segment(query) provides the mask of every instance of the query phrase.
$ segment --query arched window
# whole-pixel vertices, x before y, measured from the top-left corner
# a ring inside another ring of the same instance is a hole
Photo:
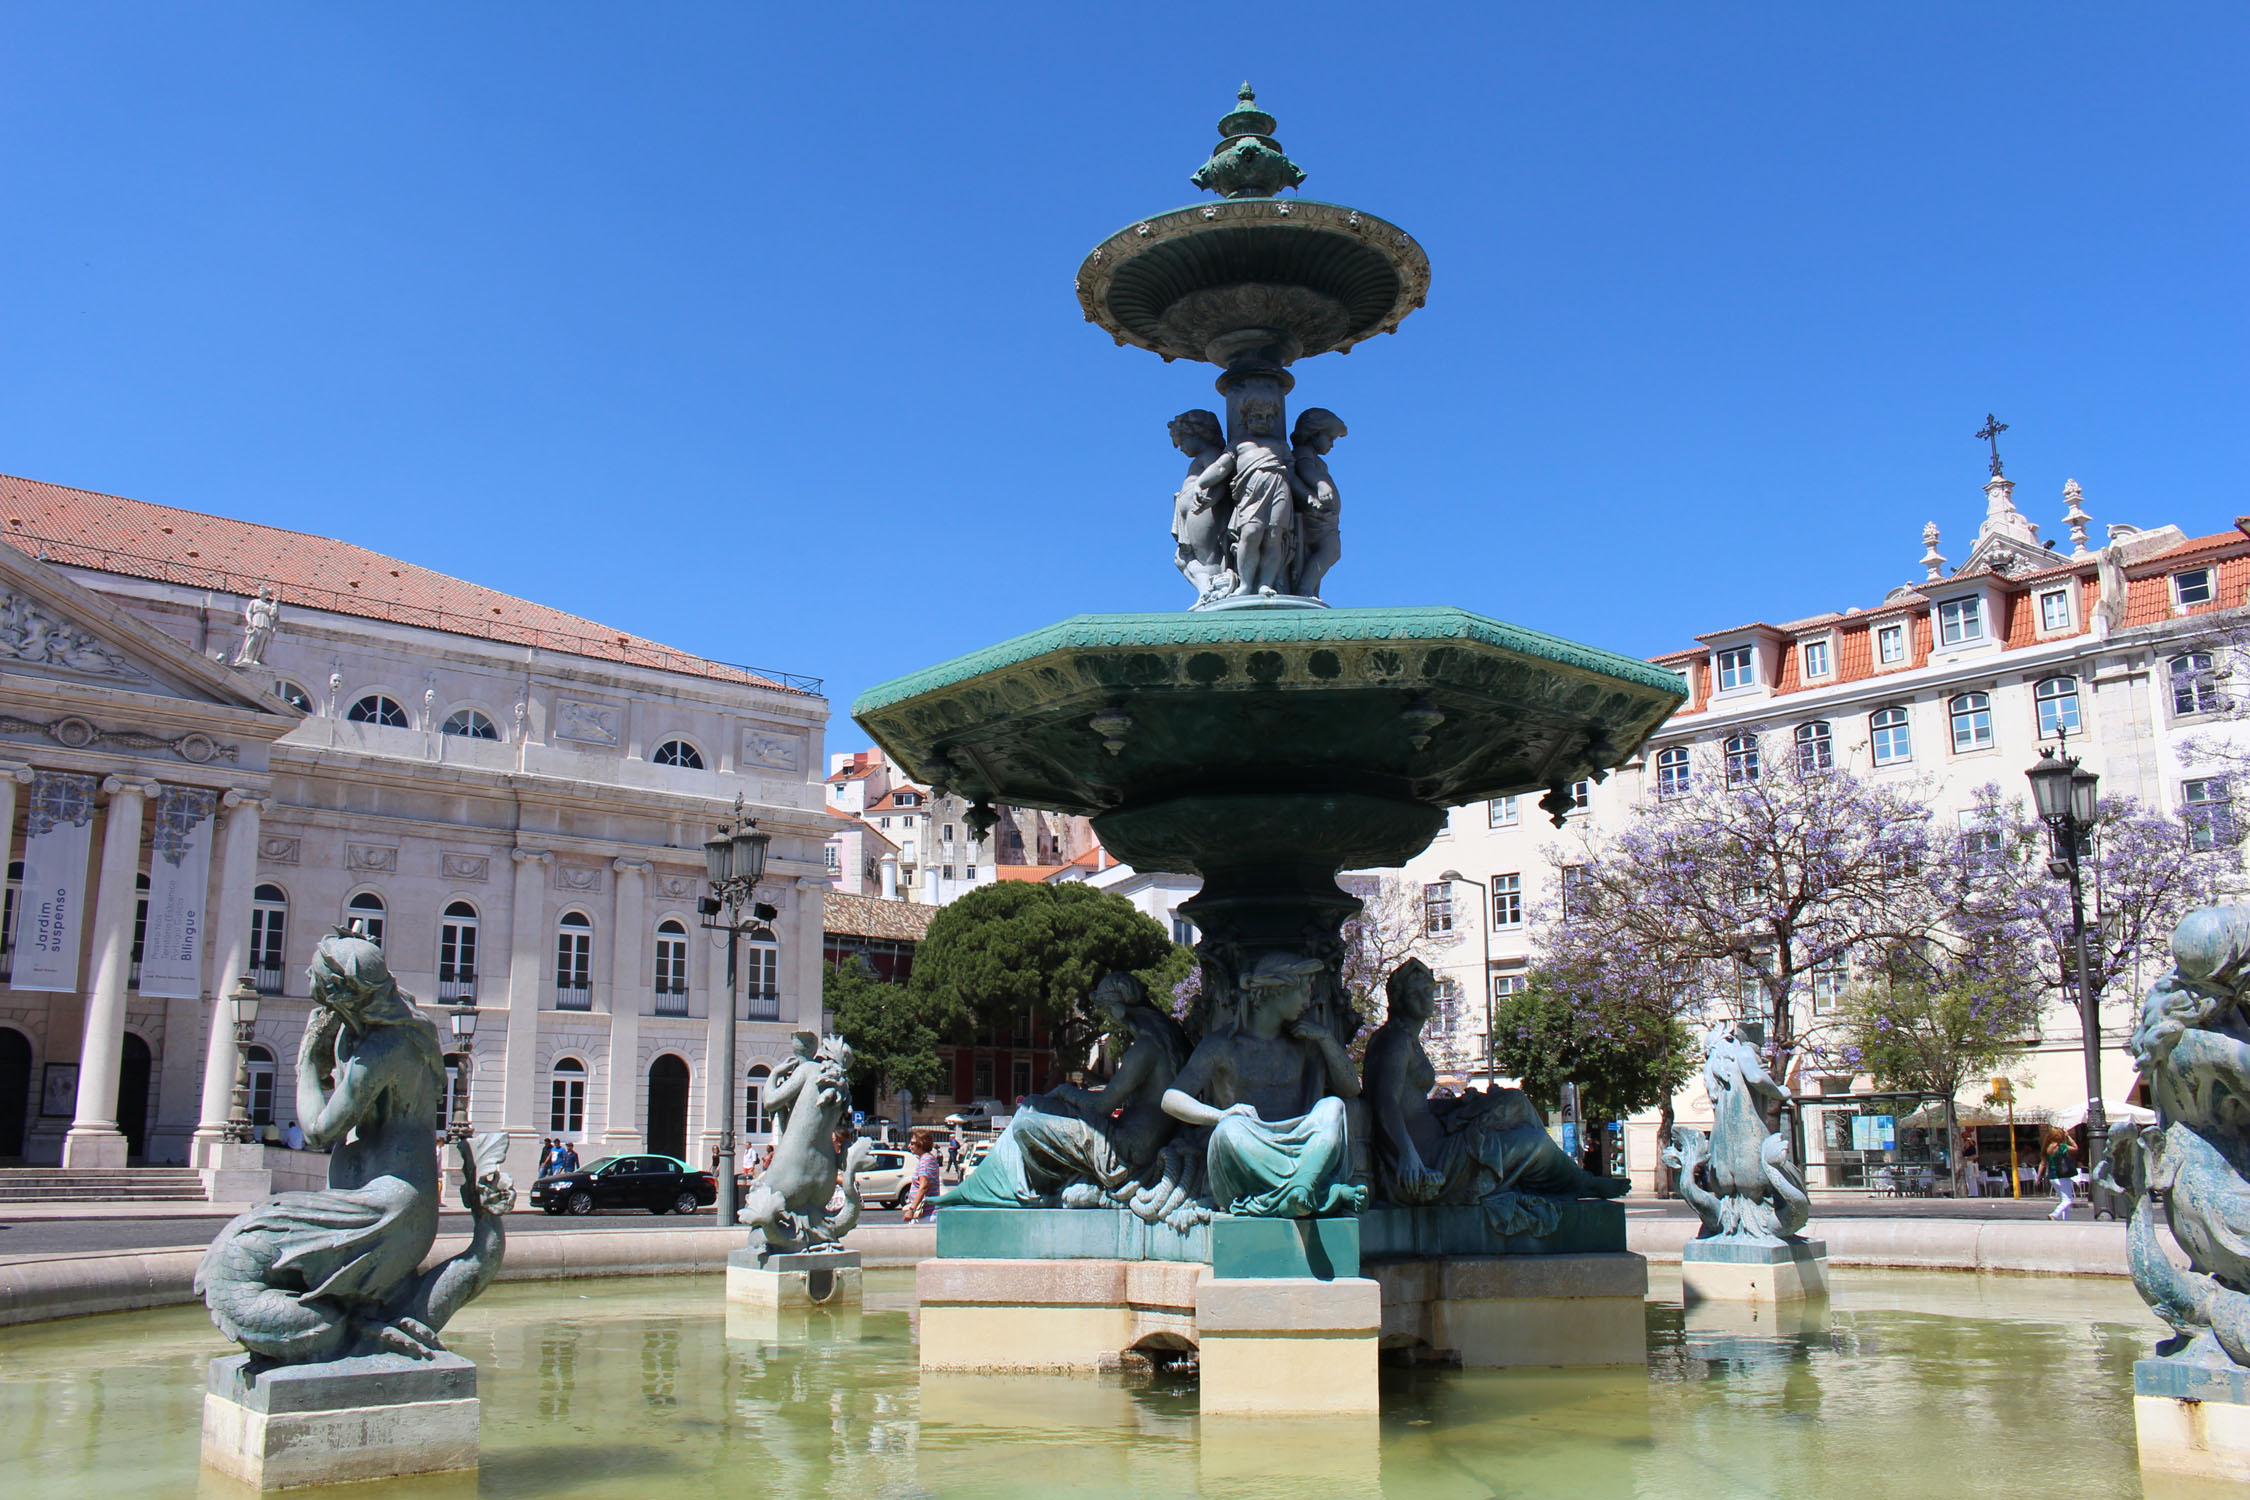
[[[1994,739],[1989,695],[1982,692],[1971,692],[1955,696],[1948,703],[1953,751],[1957,754],[1994,747]]]
[[[12,965],[16,934],[16,921],[25,867],[23,861],[13,861],[8,864],[4,914],[0,912],[0,981],[6,981],[12,974]],[[0,1130],[6,1130],[5,1122],[0,1122]]]
[[[1683,747],[1672,747],[1660,751],[1656,757],[1657,779],[1657,790],[1660,798],[1670,798],[1685,794],[1689,790],[1691,782],[1689,751]]]
[[[750,1067],[747,1078],[744,1117],[746,1134],[752,1137],[762,1136],[772,1130],[772,1120],[765,1108],[766,1089],[770,1079],[770,1071],[764,1064]]]
[[[741,951],[741,975],[748,1020],[778,1020],[780,1015],[778,984],[778,946],[768,931],[765,936],[745,942]]]
[[[488,716],[475,708],[462,708],[453,712],[442,725],[442,733],[459,737],[497,742],[501,737],[497,728]]]
[[[699,751],[682,739],[669,739],[658,746],[653,758],[657,764],[689,769],[704,769],[704,763]]]
[[[592,921],[582,912],[571,911],[563,914],[559,922],[556,951],[556,1008],[566,1010],[591,1010]]]
[[[1870,717],[1872,760],[1877,767],[1908,762],[1912,759],[1911,737],[1908,712],[1900,706],[1875,711]]]
[[[550,1092],[550,1115],[548,1131],[553,1134],[572,1135],[584,1132],[587,1068],[575,1058],[559,1058],[553,1065]]]
[[[244,1053],[249,1082],[248,1099],[248,1113],[251,1124],[262,1127],[272,1125],[274,1121],[276,1078],[276,1063],[273,1053],[264,1046],[253,1044]]]
[[[1760,776],[1759,744],[1756,735],[1741,735],[1727,739],[1724,743],[1725,766],[1727,783],[1731,786],[1740,786],[1756,782]]]
[[[2211,653],[2197,651],[2170,658],[2169,667],[2174,713],[2180,715],[2214,712],[2222,706],[2213,669]]]
[[[409,721],[402,707],[394,699],[382,694],[369,694],[355,701],[347,712],[346,718],[352,722],[379,724],[386,727],[409,728]]]
[[[1796,727],[1794,740],[1798,766],[1801,772],[1810,773],[1826,772],[1833,769],[1832,734],[1828,721],[1812,721]]]
[[[346,927],[349,932],[362,937],[379,947],[383,946],[386,908],[382,898],[371,892],[364,892],[350,898],[347,904]]]
[[[261,883],[254,888],[249,963],[254,986],[260,994],[275,995],[282,993],[288,905],[285,891],[273,883]]]
[[[2079,732],[2081,727],[2077,678],[2068,676],[2042,680],[2034,687],[2039,734],[2043,738]]]
[[[468,901],[454,901],[445,908],[441,921],[438,961],[438,1000],[446,1002],[469,1003],[476,999],[477,952],[479,923],[477,909]]]
[[[274,694],[299,712],[310,714],[314,711],[313,702],[307,691],[300,685],[290,680],[283,679],[275,681]]]
[[[660,922],[656,932],[655,955],[655,1012],[660,1015],[686,1015],[688,1011],[688,964],[689,940],[686,926],[677,918],[668,918]]]
[[[130,954],[130,969],[129,984],[136,990],[139,986],[147,924],[150,878],[146,873],[136,876],[136,910]]]

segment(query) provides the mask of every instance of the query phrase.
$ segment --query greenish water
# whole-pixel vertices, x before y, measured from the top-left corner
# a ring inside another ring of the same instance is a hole
[[[1382,1495],[1402,1500],[1790,1497],[1800,1500],[2005,1496],[2116,1499],[2141,1495],[2131,1412],[2131,1365],[2159,1332],[2124,1282],[1840,1270],[1835,1301],[1803,1327],[1682,1313],[1675,1277],[1656,1270],[1648,1370],[1577,1372],[1386,1371],[1380,1420],[1200,1419],[1193,1382],[922,1375],[915,1366],[910,1272],[870,1273],[864,1312],[785,1328],[728,1320],[717,1277],[516,1284],[496,1288],[455,1322],[448,1341],[480,1365],[484,1463],[476,1477],[352,1488],[352,1497],[586,1497],[975,1497],[979,1500]],[[232,1496],[234,1487],[198,1471],[202,1367],[225,1347],[197,1307],[0,1331],[0,1497]]]

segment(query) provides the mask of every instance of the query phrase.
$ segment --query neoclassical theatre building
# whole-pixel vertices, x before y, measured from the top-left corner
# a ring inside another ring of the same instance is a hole
[[[736,1080],[736,1128],[761,1133],[760,1085],[798,1027],[819,1025],[824,814],[819,780],[827,706],[816,680],[729,666],[331,539],[16,478],[0,483],[0,823],[10,839],[0,1011],[0,1158],[78,1168],[203,1163],[231,1111],[236,1055],[226,995],[241,975],[263,996],[249,1053],[253,1121],[280,1129],[296,1117],[295,1058],[310,1007],[305,967],[324,933],[352,926],[381,942],[392,972],[452,1036],[446,1007],[473,1007],[478,1024],[451,1082],[476,1128],[511,1132],[510,1169],[528,1182],[542,1137],[568,1136],[585,1155],[641,1149],[709,1161],[724,1097],[712,1087],[726,983],[723,937],[700,928],[704,842],[738,799],[772,840],[763,898],[780,916],[745,945]]]

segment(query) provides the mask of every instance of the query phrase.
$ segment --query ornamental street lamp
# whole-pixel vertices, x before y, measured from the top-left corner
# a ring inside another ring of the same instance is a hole
[[[1488,1086],[1497,1080],[1495,1021],[1490,953],[1490,930],[1491,918],[1489,889],[1482,883],[1469,878],[1458,871],[1449,869],[1441,873],[1440,879],[1450,884],[1467,883],[1480,890],[1480,907],[1478,927],[1482,944],[1482,959],[1481,980],[1484,990],[1486,1017],[1486,1065]]]
[[[2098,1175],[2106,1149],[2107,1123],[2100,1082],[2098,991],[2090,958],[2084,906],[2081,861],[2084,844],[2096,823],[2098,775],[2082,768],[2078,758],[2067,755],[2067,732],[2054,750],[2042,749],[2039,762],[2028,771],[2038,815],[2048,827],[2055,852],[2049,872],[2068,881],[2072,904],[2073,966],[2082,1030],[2087,1093],[2086,1164],[2088,1173]]]
[[[251,976],[241,976],[225,998],[230,1008],[236,1051],[236,1068],[230,1117],[224,1129],[224,1139],[245,1145],[254,1139],[254,1129],[249,1112],[250,1082],[247,1057],[262,999]]]
[[[468,1117],[468,1095],[473,1068],[473,1045],[478,1019],[477,1009],[472,1004],[462,1004],[451,1010],[448,1019],[460,1063],[454,1079],[452,1108],[446,1134],[448,1142],[465,1141],[471,1133]]]
[[[770,836],[757,831],[754,821],[743,817],[743,797],[736,795],[733,824],[724,824],[704,845],[711,896],[698,902],[704,928],[727,933],[727,1007],[720,1043],[720,1058],[710,1070],[721,1103],[717,1171],[717,1221],[720,1227],[734,1227],[739,1223],[734,1134],[739,939],[744,931],[759,929],[779,915],[775,907],[753,900],[764,873]],[[750,920],[744,920],[743,906],[750,907]],[[724,910],[725,921],[715,920]]]

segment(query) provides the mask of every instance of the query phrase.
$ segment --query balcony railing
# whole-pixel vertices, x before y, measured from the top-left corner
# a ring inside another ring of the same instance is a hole
[[[590,984],[582,985],[563,982],[556,985],[555,1009],[562,1010],[586,1011],[592,1009]]]
[[[687,989],[683,988],[668,988],[660,985],[655,991],[654,1004],[654,1014],[661,1016],[685,1016],[689,1014]]]
[[[284,988],[283,969],[278,966],[253,965],[250,972],[253,987],[260,995],[273,996],[282,995]]]
[[[771,1021],[780,1019],[779,991],[775,989],[750,990],[745,994],[746,1019]]]
[[[437,999],[442,1002],[455,1003],[473,1002],[476,998],[476,977],[473,971],[457,970],[450,978],[441,967],[437,988]]]

